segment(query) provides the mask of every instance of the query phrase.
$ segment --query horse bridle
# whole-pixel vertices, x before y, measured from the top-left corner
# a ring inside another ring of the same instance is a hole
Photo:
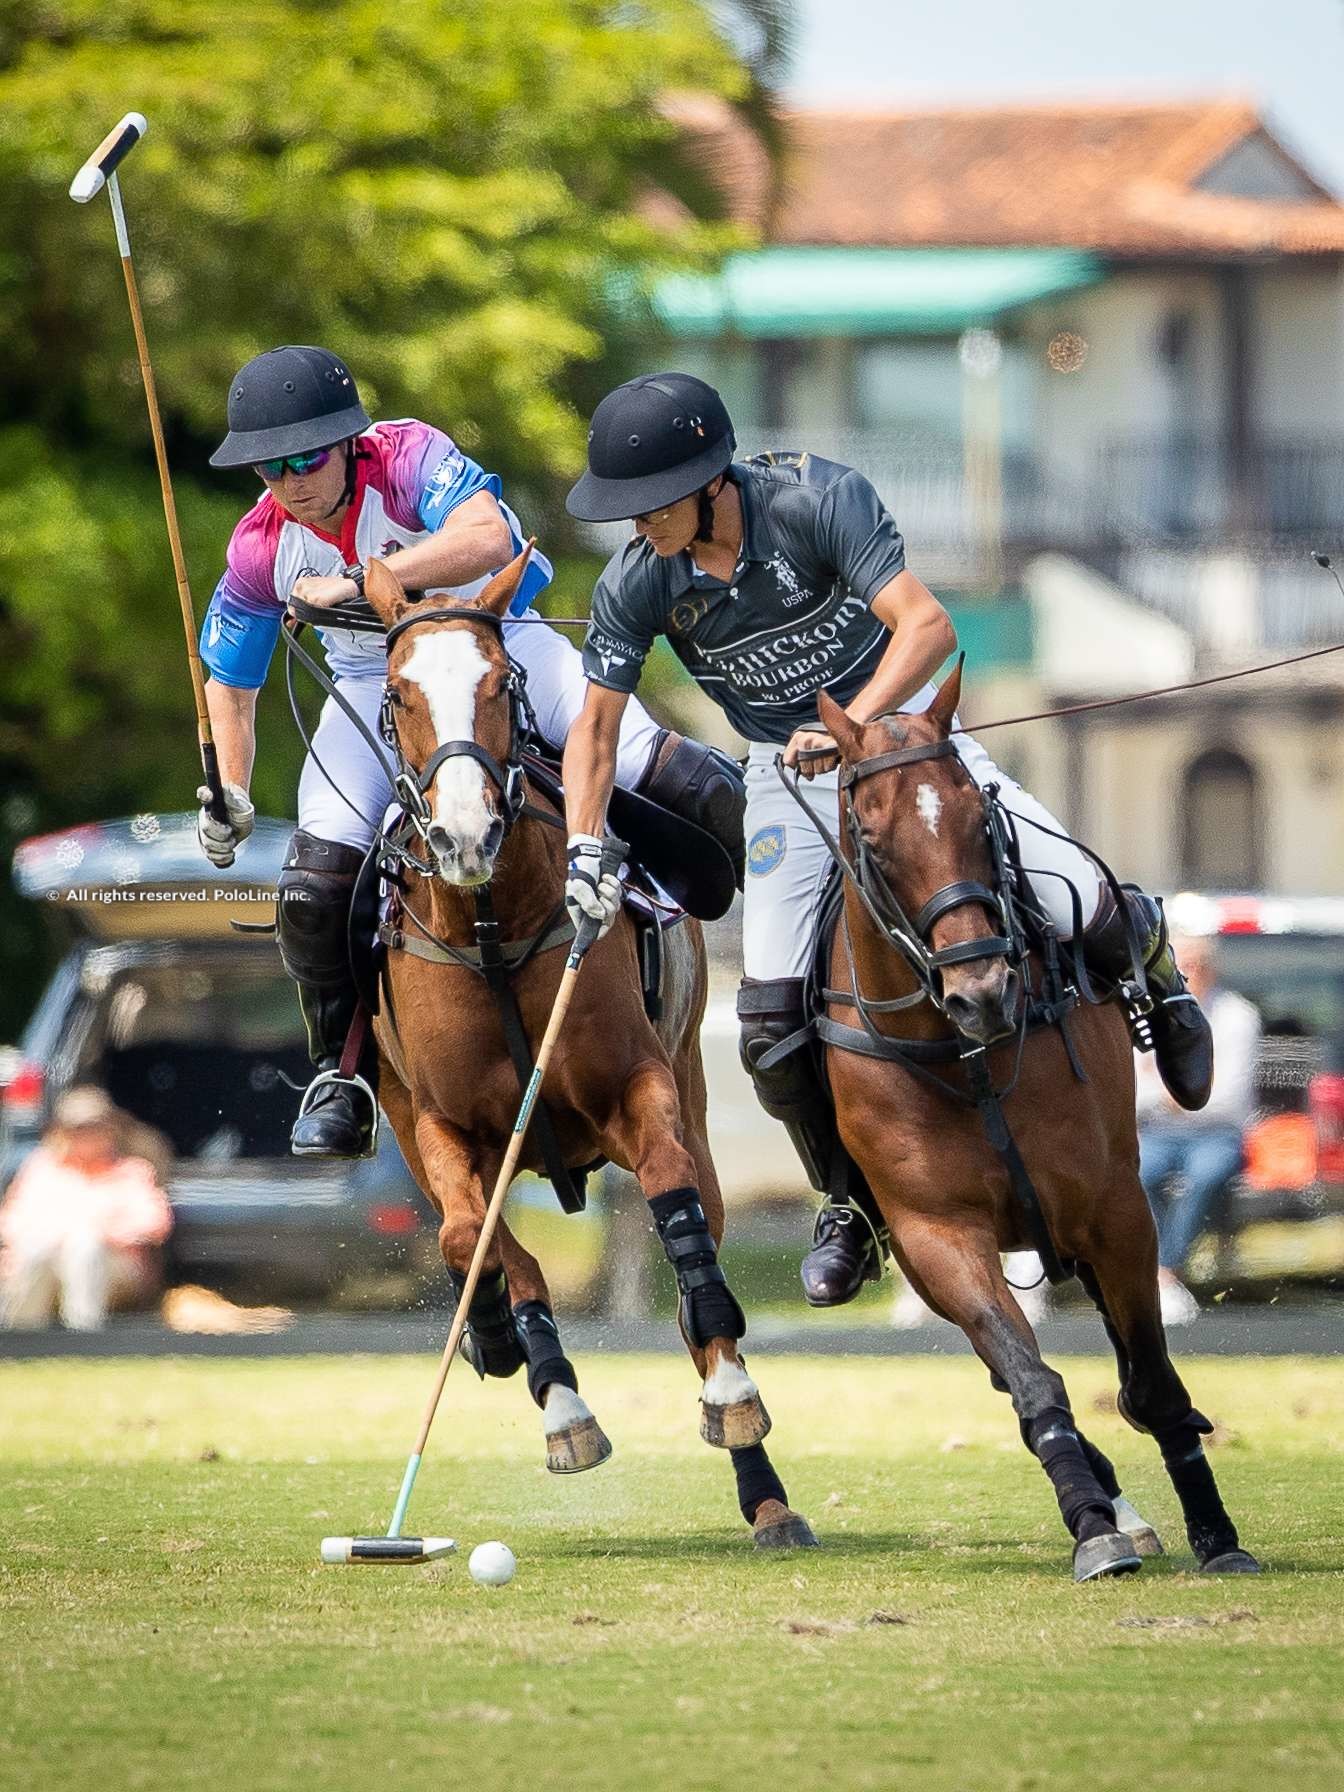
[[[407,760],[397,733],[394,710],[396,703],[389,678],[380,711],[380,732],[397,760],[393,788],[417,834],[428,844],[428,830],[434,814],[428,796],[439,769],[451,758],[466,757],[478,763],[499,790],[506,837],[525,806],[525,775],[519,745],[525,731],[535,732],[535,722],[527,696],[524,671],[509,658],[505,686],[509,703],[510,744],[504,765],[475,739],[458,739],[439,744],[419,773]],[[419,610],[398,620],[385,634],[389,658],[395,642],[411,628],[427,623],[459,620],[486,625],[503,639],[503,619],[484,609],[463,604]]]
[[[977,787],[994,866],[994,887],[975,880],[957,880],[938,889],[911,919],[892,890],[860,826],[852,800],[844,804],[844,819],[854,861],[852,879],[870,914],[906,958],[929,999],[942,1008],[942,970],[948,966],[1002,957],[1015,966],[1026,956],[1026,946],[1009,894],[1016,880],[1016,844],[1002,806],[997,802],[998,786]],[[862,779],[896,768],[950,757],[961,758],[955,741],[949,737],[930,743],[899,748],[840,766],[839,790],[847,796]],[[954,909],[972,904],[986,909],[999,921],[999,933],[941,948],[932,948],[929,937],[934,924]]]

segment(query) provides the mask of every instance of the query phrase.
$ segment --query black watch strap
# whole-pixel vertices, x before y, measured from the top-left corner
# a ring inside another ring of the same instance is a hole
[[[365,594],[365,572],[362,564],[354,563],[344,567],[342,573],[343,577],[353,583],[356,587],[359,597],[363,598]]]

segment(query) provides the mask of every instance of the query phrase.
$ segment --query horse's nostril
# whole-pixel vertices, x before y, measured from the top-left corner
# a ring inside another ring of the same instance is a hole
[[[493,859],[502,844],[505,830],[503,821],[497,817],[491,823],[486,833],[483,844],[483,851],[486,859]]]

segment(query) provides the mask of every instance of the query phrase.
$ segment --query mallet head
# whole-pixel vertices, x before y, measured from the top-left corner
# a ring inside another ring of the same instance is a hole
[[[361,1563],[384,1564],[403,1564],[436,1560],[455,1552],[456,1542],[449,1538],[366,1536],[362,1537],[328,1537],[321,1541],[321,1561],[329,1565]]]
[[[132,111],[123,117],[78,171],[69,189],[69,196],[78,203],[87,203],[101,191],[109,177],[128,153],[147,132],[147,120],[143,114]]]

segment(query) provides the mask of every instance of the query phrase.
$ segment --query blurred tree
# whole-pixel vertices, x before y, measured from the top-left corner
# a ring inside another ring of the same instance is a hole
[[[341,0],[0,0],[0,300],[7,324],[0,404],[0,854],[24,831],[110,813],[189,805],[196,777],[189,686],[130,327],[105,199],[79,210],[65,196],[74,169],[125,109],[143,110],[152,128],[125,170],[126,203],[199,616],[212,589],[231,524],[255,493],[255,482],[208,472],[231,372],[258,349],[281,341],[324,342],[349,356],[372,414],[429,416],[502,474],[525,514],[534,514],[582,459],[583,424],[571,401],[581,369],[604,355],[613,286],[644,293],[665,268],[703,265],[738,238],[715,215],[715,194],[683,156],[659,98],[687,88],[720,96],[768,135],[768,91],[785,41],[788,0],[428,0],[412,6]],[[275,688],[264,697],[258,805],[283,814],[292,804],[297,749]],[[22,977],[0,992],[0,1039],[27,997]],[[655,185],[683,202],[650,213],[642,202]]]

